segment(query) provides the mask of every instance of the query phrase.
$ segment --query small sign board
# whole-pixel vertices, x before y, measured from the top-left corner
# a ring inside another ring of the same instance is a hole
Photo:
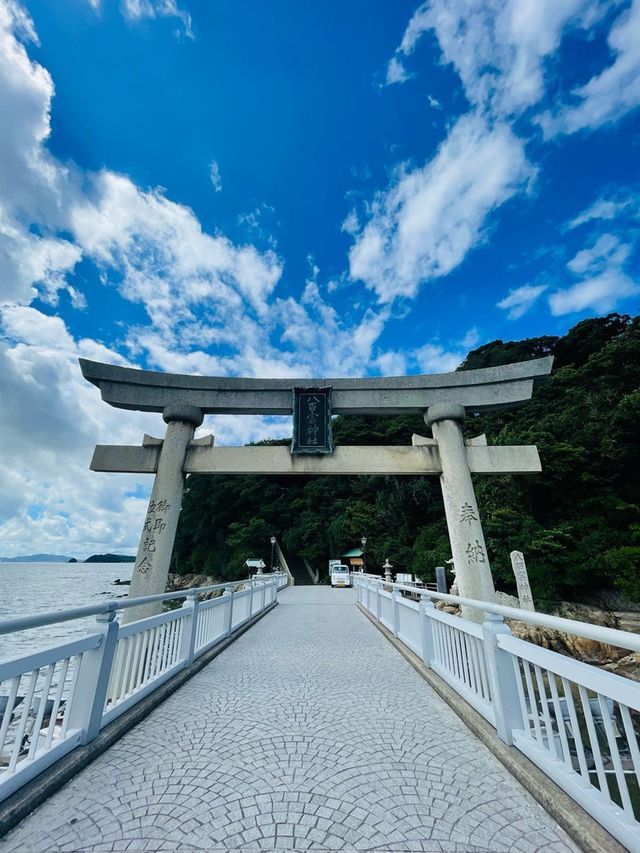
[[[291,449],[292,454],[333,454],[333,444],[331,430],[331,387],[317,388],[300,388],[293,388],[293,437]]]

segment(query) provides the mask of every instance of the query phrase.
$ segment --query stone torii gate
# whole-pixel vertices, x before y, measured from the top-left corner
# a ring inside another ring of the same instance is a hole
[[[133,597],[164,592],[176,531],[186,473],[439,475],[460,596],[490,601],[494,600],[493,582],[471,474],[533,473],[542,470],[536,446],[487,446],[484,436],[465,442],[461,428],[466,414],[511,408],[529,401],[536,382],[549,374],[554,359],[548,357],[496,367],[442,374],[379,378],[301,379],[254,379],[179,375],[133,369],[80,359],[83,376],[99,388],[103,400],[118,408],[162,413],[167,426],[164,440],[145,435],[141,446],[96,445],[90,468],[95,471],[156,474],[138,550],[129,595]],[[307,421],[307,438],[298,442],[296,426],[292,450],[282,446],[214,447],[213,436],[192,440],[205,414],[295,415],[297,424],[304,405]],[[420,413],[433,433],[433,439],[414,435],[412,447],[380,446],[333,446],[331,440],[331,414],[394,415]],[[139,607],[124,612],[130,621],[151,614]],[[466,616],[481,615],[475,610]]]

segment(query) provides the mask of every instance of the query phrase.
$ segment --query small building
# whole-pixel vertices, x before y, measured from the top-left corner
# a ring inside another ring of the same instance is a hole
[[[360,549],[356,548],[348,551],[341,555],[341,560],[350,566],[353,571],[362,571],[364,564],[364,552]]]

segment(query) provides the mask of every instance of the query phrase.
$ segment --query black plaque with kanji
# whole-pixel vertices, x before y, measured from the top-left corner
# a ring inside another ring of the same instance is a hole
[[[295,454],[329,454],[333,452],[333,446],[331,430],[331,387],[321,388],[293,388],[293,436],[291,452]]]

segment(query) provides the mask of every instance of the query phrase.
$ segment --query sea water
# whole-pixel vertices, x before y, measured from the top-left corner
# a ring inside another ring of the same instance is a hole
[[[128,586],[112,585],[116,579],[131,580],[133,563],[38,563],[0,563],[0,621],[16,617],[20,617],[85,605],[94,605],[128,594]],[[95,617],[87,617],[82,619],[69,621],[11,634],[0,634],[0,661],[16,657],[86,635],[95,627]]]

